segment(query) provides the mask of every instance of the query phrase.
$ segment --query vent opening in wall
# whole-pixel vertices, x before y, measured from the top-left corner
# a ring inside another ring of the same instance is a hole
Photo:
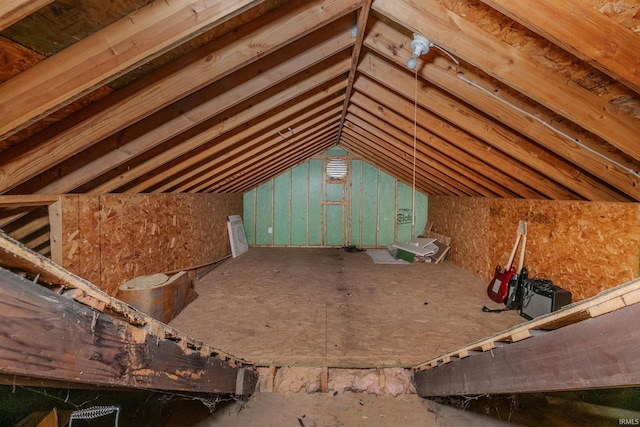
[[[327,164],[326,170],[328,178],[337,179],[341,179],[345,177],[347,173],[347,166],[343,159],[331,159]]]

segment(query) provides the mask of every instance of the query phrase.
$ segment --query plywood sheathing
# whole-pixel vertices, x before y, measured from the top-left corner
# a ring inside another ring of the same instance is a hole
[[[103,86],[72,102],[60,109],[52,113],[42,120],[0,141],[0,153],[24,140],[42,131],[51,125],[69,117],[72,114],[76,112],[111,93],[113,90],[107,86]],[[0,61],[3,65],[0,69],[0,83],[5,81],[45,59],[44,56],[8,39],[4,37],[0,36]]]
[[[162,194],[150,195],[144,194],[130,195],[110,194],[101,196],[85,195],[66,195],[61,197],[62,211],[62,266],[97,285],[110,295],[115,295],[118,286],[133,277],[163,272],[194,269],[217,261],[231,254],[226,225],[228,215],[242,213],[242,194],[190,194],[170,195]]]
[[[631,0],[619,0],[615,1],[605,0],[582,0],[586,3],[589,4],[592,8],[609,17],[620,24],[636,33],[640,33],[640,5],[637,1]]]
[[[518,220],[527,220],[527,241],[525,262],[531,277],[547,277],[556,284],[572,292],[573,300],[578,301],[595,295],[604,290],[638,277],[638,262],[640,255],[640,205],[624,203],[553,201],[506,199],[431,197],[429,201],[429,220],[434,223],[434,230],[453,237],[449,259],[488,282],[496,266],[505,264],[516,237]]]

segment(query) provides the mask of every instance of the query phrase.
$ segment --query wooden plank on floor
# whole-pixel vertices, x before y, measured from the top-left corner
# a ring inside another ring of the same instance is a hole
[[[543,335],[528,339],[431,369],[415,372],[414,378],[418,394],[423,397],[454,395],[465,395],[538,392],[633,386],[640,384],[640,331],[636,326],[640,321],[640,304],[634,304],[606,314],[555,330]]]

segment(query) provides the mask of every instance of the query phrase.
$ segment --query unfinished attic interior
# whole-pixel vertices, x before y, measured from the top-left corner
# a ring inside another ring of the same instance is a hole
[[[345,406],[340,421],[359,426],[364,415],[347,407],[352,392],[360,392],[353,406],[379,409],[399,425],[440,425],[433,415],[462,417],[439,403],[467,396],[509,396],[520,404],[520,415],[506,408],[512,424],[541,425],[526,406],[562,408],[544,420],[554,426],[591,410],[581,424],[640,420],[640,338],[636,325],[640,320],[640,5],[634,0],[509,1],[505,0],[234,0],[14,0],[0,4],[0,380],[0,424],[13,425],[44,413],[58,425],[100,413],[143,425],[217,425],[214,419],[187,417],[176,401],[193,402],[216,416],[215,403],[227,399],[246,408],[227,414],[243,426],[252,412],[269,426],[269,411],[257,412],[262,401],[286,413],[278,392],[317,397],[317,412],[291,414],[290,425],[321,425],[332,409]],[[537,309],[496,312],[506,305],[490,297],[492,286],[511,265],[527,267],[514,277],[552,283],[571,296],[570,304],[556,304],[557,292],[537,293]],[[165,409],[134,410],[128,392],[175,397]],[[423,238],[438,248],[434,256],[415,256]],[[8,406],[38,395],[50,400],[19,409]],[[498,424],[506,419],[494,399],[491,412]],[[488,421],[464,411],[469,426]]]

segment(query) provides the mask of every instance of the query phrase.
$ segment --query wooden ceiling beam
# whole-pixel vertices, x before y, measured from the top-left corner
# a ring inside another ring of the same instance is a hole
[[[356,42],[354,46],[352,57],[351,68],[348,77],[348,82],[342,116],[337,137],[337,141],[339,141],[342,128],[345,118],[350,100],[353,85],[357,71],[366,30],[368,20],[370,16],[371,5],[373,0],[364,0],[363,5],[359,12],[356,30]]]
[[[345,127],[341,137],[342,139],[341,143],[346,150],[397,179],[410,187],[413,187],[413,178],[412,171],[406,169],[406,166],[401,164],[395,160],[384,155],[385,150],[384,147],[371,147],[371,142],[365,140],[363,136],[358,134],[349,128]],[[422,175],[420,179],[416,179],[416,190],[422,191],[426,194],[454,194],[445,187],[440,185],[437,179],[432,176]],[[424,173],[421,169],[417,174],[422,174]]]
[[[333,123],[326,120],[334,119],[334,115],[338,113],[338,108],[335,104],[331,111],[325,111],[322,115],[322,120],[315,121],[304,128],[299,128],[295,134],[286,138],[272,136],[258,140],[245,141],[241,146],[237,147],[239,154],[232,157],[228,157],[226,161],[212,163],[201,169],[198,177],[187,182],[182,182],[179,188],[172,187],[170,191],[177,191],[197,192],[208,191],[212,186],[227,191],[226,186],[235,184],[240,185],[236,180],[240,177],[245,177],[252,173],[257,173],[264,168],[275,158],[280,158],[290,155],[295,155],[303,148],[305,143],[316,138],[325,138],[329,128],[333,130]]]
[[[346,80],[337,77],[346,72],[345,66],[349,63],[347,59],[333,65],[327,66],[321,71],[303,79],[304,75],[299,75],[289,81],[289,85],[277,94],[255,102],[233,115],[221,117],[219,123],[136,167],[132,168],[131,172],[125,172],[113,180],[93,189],[91,193],[96,192],[111,191],[115,185],[119,187],[135,178],[144,177],[133,186],[127,187],[125,191],[129,193],[146,191],[173,175],[180,174],[184,177],[190,177],[191,173],[188,169],[206,158],[229,149],[248,132],[254,132],[267,127],[271,121],[261,121],[255,126],[248,127],[240,134],[235,134],[227,139],[225,135],[233,129],[259,117],[267,112],[275,112],[274,119],[278,121],[278,117],[291,115],[293,111],[304,109],[326,97],[334,97],[346,87]],[[164,167],[157,173],[151,172],[170,161],[186,154],[203,145],[212,145],[211,147],[194,155],[189,156],[179,163],[168,168]],[[295,106],[280,107],[296,98],[304,96],[305,91],[313,90],[319,85],[335,79],[340,79],[329,86],[325,86],[319,93],[297,101]],[[214,138],[225,138],[219,142],[213,142]],[[165,191],[164,187],[158,191]]]
[[[361,141],[367,141],[368,143],[386,151],[388,156],[395,158],[398,163],[412,173],[413,170],[412,165],[412,149],[406,146],[391,136],[387,136],[381,137],[371,131],[370,126],[363,128],[354,122],[354,118],[348,115],[344,126],[361,136]],[[468,180],[454,173],[448,168],[421,154],[416,160],[416,169],[421,170],[423,174],[431,175],[438,178],[443,182],[447,182],[449,186],[453,186],[462,190],[468,195],[473,197],[488,196],[495,196],[495,194]]]
[[[490,168],[495,169],[495,165],[500,165],[500,170],[509,175],[513,180],[520,181],[525,185],[530,186],[543,195],[541,198],[561,199],[577,199],[578,197],[561,185],[550,179],[535,169],[531,168],[498,149],[496,149],[478,136],[472,134],[444,120],[432,112],[419,108],[417,120],[420,126],[448,141],[490,165]],[[401,94],[393,91],[362,74],[356,82],[357,91],[366,94],[380,105],[373,111],[386,121],[386,110],[392,108],[406,118],[413,117],[413,106],[408,107]]]
[[[377,153],[377,157],[385,159],[391,164],[395,165],[396,170],[402,171],[398,176],[403,178],[408,185],[412,186],[413,181],[412,176],[412,168],[408,167],[404,158],[396,150],[392,150],[387,144],[380,144],[373,135],[364,134],[358,127],[347,122],[345,128],[345,132],[352,137],[352,143],[356,144],[363,149],[373,153]],[[479,194],[467,188],[462,184],[453,180],[452,179],[429,165],[425,165],[417,172],[423,175],[426,182],[430,182],[437,185],[442,188],[445,193],[460,196],[479,196]],[[422,180],[416,182],[417,186],[424,185]],[[382,164],[381,161],[373,164]]]
[[[4,117],[0,125],[0,141],[49,113],[54,111],[137,66],[146,60],[159,56],[179,43],[194,37],[260,3],[261,1],[240,0],[233,2],[222,0],[211,0],[207,6],[198,1],[190,0],[180,2],[154,2],[143,7],[114,23],[88,36],[60,52],[41,62],[0,85],[0,116]]]
[[[473,23],[449,10],[436,0],[406,0],[399,2],[392,0],[376,0],[373,8],[378,12],[399,23],[420,33],[436,44],[528,97],[607,141],[612,145],[635,159],[640,161],[640,128],[638,120],[627,114],[620,108],[613,105],[569,79],[542,64],[514,47],[479,28]]]
[[[40,230],[40,232],[33,236],[28,240],[22,242],[25,246],[37,252],[37,248],[44,244],[48,244],[50,240],[50,229],[43,229],[45,230]]]
[[[413,187],[413,153],[411,149],[403,147],[401,142],[389,140],[385,137],[366,128],[367,124],[350,112],[344,124],[345,135],[349,137],[352,144],[371,153],[378,153],[380,158],[375,165],[385,165],[385,169],[395,171],[395,176],[409,186]],[[450,172],[421,153],[417,153],[416,157],[415,180],[416,186],[420,186],[424,181],[431,182],[434,177],[446,188],[455,186],[456,179],[450,176]]]
[[[515,2],[507,0],[480,0],[495,9],[586,62],[640,94],[640,62],[638,54],[640,47],[637,34],[619,24],[614,20],[593,8],[590,4],[577,0],[567,0],[552,2],[533,0],[525,2]]]
[[[438,54],[425,59],[418,72],[422,78],[490,116],[549,150],[629,195],[636,200],[640,200],[640,179],[627,170],[615,165],[628,163],[629,157],[625,155],[620,156],[604,152],[611,162],[596,153],[602,152],[602,141],[590,139],[586,134],[577,134],[574,128],[562,124],[562,118],[536,103],[523,101],[522,97],[515,98],[505,90],[478,77],[467,70],[464,74],[465,78],[486,90],[482,91],[472,87],[466,82],[457,77],[454,63]],[[402,47],[409,44],[409,38],[377,20],[373,25],[365,44],[400,66],[404,66],[405,58],[411,55],[410,50]],[[496,99],[487,93],[499,94],[500,98],[513,105],[517,105],[528,113],[540,118],[546,123],[552,123],[563,135],[550,129],[542,123]],[[579,139],[586,148],[575,143]],[[573,140],[569,141],[564,135],[569,135]]]
[[[378,146],[348,127],[345,127],[342,136],[341,144],[349,151],[390,175],[395,177],[402,182],[411,187],[413,183],[412,171],[406,168],[406,165],[397,159],[397,153],[388,150],[387,148]],[[432,174],[422,176],[420,180],[416,180],[416,189],[420,189],[430,195],[450,195],[461,196],[465,195],[462,191],[441,180]],[[419,170],[420,174],[429,173]]]
[[[314,111],[316,116],[303,114],[306,120],[300,120],[299,122],[291,123],[294,133],[290,135],[280,136],[275,129],[267,135],[261,135],[241,141],[229,152],[213,156],[211,160],[196,169],[189,179],[177,178],[171,183],[162,186],[172,192],[198,192],[208,185],[201,182],[205,180],[210,181],[213,176],[227,175],[228,170],[240,170],[249,162],[254,163],[259,160],[268,160],[270,155],[281,155],[273,147],[283,147],[292,146],[310,136],[312,131],[323,125],[326,120],[330,120],[336,112],[336,104],[334,101],[329,108],[324,106],[320,109]],[[153,191],[158,192],[159,188]]]
[[[49,219],[47,215],[43,217],[38,217],[29,221],[25,224],[15,229],[10,231],[11,237],[17,240],[21,240],[28,236],[41,230],[49,227]]]
[[[242,182],[234,180],[234,184],[225,191],[231,191],[240,193],[244,193],[265,183],[273,178],[282,174],[290,170],[306,161],[311,157],[318,155],[330,148],[335,143],[335,132],[326,135],[322,138],[315,139],[308,144],[304,152],[300,152],[293,156],[281,160],[277,165],[265,170],[261,174],[253,176],[251,180],[246,180]],[[217,191],[214,186],[206,191]],[[335,127],[337,132],[338,124]]]
[[[59,195],[52,194],[46,195],[35,195],[32,194],[28,195],[0,195],[0,208],[10,208],[24,206],[45,206],[55,202],[59,199]]]
[[[286,172],[292,169],[308,160],[312,157],[320,155],[334,145],[335,141],[335,132],[313,141],[313,144],[309,144],[306,148],[304,152],[299,153],[295,156],[289,158],[283,159],[280,165],[275,169],[269,170],[268,173],[254,179],[254,180],[246,182],[241,186],[236,186],[232,187],[233,191],[236,192],[244,193],[261,185],[267,182],[274,177]],[[338,126],[336,123],[336,133]]]
[[[583,171],[568,163],[562,158],[552,154],[500,123],[487,118],[484,114],[468,107],[469,105],[445,93],[440,89],[431,85],[420,84],[418,92],[418,102],[421,106],[475,136],[515,158],[520,162],[537,169],[589,200],[610,201],[629,201],[629,199],[607,187],[588,181]],[[387,86],[413,100],[415,89],[413,80],[407,72],[396,67],[369,52],[359,68],[360,72]]]
[[[492,166],[491,158],[495,158],[493,165],[498,158],[496,154],[504,156],[499,160],[506,160],[506,155],[495,150],[490,150],[488,145],[474,137],[465,134],[420,108],[417,113],[418,134],[426,133],[420,139],[433,146],[441,152],[446,153],[483,176],[511,190],[520,197],[541,199],[548,197],[528,185],[520,176],[525,175],[530,176],[537,173],[524,165],[516,168],[511,158],[505,163],[510,166],[501,170]],[[407,104],[406,100],[391,92],[384,94],[378,93],[386,90],[378,85],[376,93],[378,99],[382,99],[393,107],[388,107],[370,98],[364,93],[356,92],[352,97],[352,104],[360,107],[381,120],[389,123],[398,128],[406,128],[414,125],[406,115],[413,106],[401,105]],[[437,126],[430,126],[429,118],[437,120]],[[432,127],[440,134],[445,133],[445,138],[431,131]],[[541,175],[538,179],[543,179]],[[565,195],[566,191],[561,194]]]
[[[359,7],[359,2],[351,0],[314,0],[303,5],[290,3],[257,19],[252,25],[245,26],[238,32],[233,32],[200,49],[187,58],[192,62],[178,61],[170,66],[172,73],[162,70],[131,85],[87,109],[91,116],[43,141],[32,149],[16,152],[0,161],[0,194],[53,166],[133,123],[145,118],[164,107],[208,85],[242,67],[248,65],[295,40],[348,14]],[[6,85],[18,78],[30,79],[29,72],[33,67],[0,86],[0,94]],[[12,100],[11,92],[1,98],[1,107]],[[75,52],[74,45],[61,53]],[[59,80],[74,82],[68,75]],[[163,29],[158,28],[156,33],[165,36]],[[33,99],[39,99],[43,93],[38,93]],[[126,24],[130,26],[130,21],[126,18]],[[87,66],[94,65],[89,60]],[[51,72],[45,68],[44,74]],[[226,9],[220,6],[221,12]]]
[[[419,138],[416,142],[416,171],[426,165],[447,177],[451,180],[462,184],[483,196],[516,198],[516,194],[504,189],[469,170],[453,159],[434,150],[428,150],[423,142]],[[413,140],[412,136],[394,129],[355,106],[350,106],[348,118],[348,123],[356,126],[375,138],[375,142],[389,146],[392,151],[397,151],[401,154],[401,158],[409,170],[413,170]]]
[[[274,176],[270,169],[275,165],[298,163],[299,159],[309,155],[310,148],[325,145],[330,138],[335,137],[339,118],[337,113],[334,122],[322,123],[307,131],[305,135],[297,139],[296,143],[280,144],[276,145],[266,150],[258,150],[255,159],[222,172],[222,174],[212,178],[206,186],[201,186],[202,191],[235,191],[239,188],[249,188]]]
[[[314,33],[314,37],[304,37],[291,45],[259,60],[250,67],[246,67],[234,74],[224,77],[209,88],[205,88],[170,107],[170,118],[165,119],[155,118],[159,113],[146,119],[152,126],[146,132],[131,140],[117,144],[117,148],[97,158],[91,162],[86,162],[61,178],[37,190],[38,193],[64,193],[74,189],[110,170],[179,135],[254,96],[311,69],[318,73],[318,68],[313,66],[334,55],[340,55],[330,70],[335,72],[340,65],[340,58],[347,62],[348,54],[347,48],[353,43],[348,31],[349,20],[343,20],[340,25],[328,26]],[[212,129],[190,139],[200,144],[210,139],[217,128]],[[206,100],[191,109],[187,107],[200,99]],[[220,93],[220,88],[228,89]]]
[[[268,148],[271,144],[284,142],[281,136],[273,136],[274,131],[270,132],[268,136],[260,135],[257,129],[249,128],[249,136],[258,134],[260,136],[247,139],[239,135],[222,141],[203,152],[203,158],[196,163],[188,162],[192,165],[200,165],[193,169],[184,169],[175,175],[174,179],[153,190],[153,192],[173,191],[178,192],[184,191],[191,185],[197,183],[198,177],[206,173],[230,166],[238,161],[251,159],[255,152],[246,152],[253,147]],[[298,121],[287,124],[281,123],[279,128],[292,128],[298,134],[297,138],[287,137],[287,140],[295,141],[305,132],[308,127],[316,123],[318,118],[324,119],[335,112],[335,107],[341,100],[336,98],[306,111],[298,110],[302,106],[297,106],[294,114],[298,114]],[[183,167],[187,165],[183,163]]]
[[[207,188],[206,191],[230,191],[243,193],[262,184],[272,178],[324,151],[331,147],[335,142],[335,137],[338,126],[338,118],[335,123],[330,125],[326,130],[318,134],[314,134],[312,138],[304,141],[303,146],[292,154],[281,157],[271,157],[270,162],[262,165],[253,171],[250,175],[232,179],[227,182],[225,186],[219,188],[217,185]]]
[[[351,135],[346,127],[342,133],[340,146],[361,161],[366,162],[386,173],[408,186],[412,188],[412,178],[411,173],[407,174],[407,171],[398,169],[399,166],[385,158],[375,158],[375,153],[363,147],[365,145],[359,141],[356,137]],[[435,184],[431,179],[423,178],[416,182],[416,190],[426,195],[429,195],[449,193]]]
[[[263,170],[271,161],[291,156],[303,151],[307,141],[322,138],[329,132],[333,131],[335,127],[335,122],[340,111],[338,107],[334,108],[300,126],[300,130],[290,137],[284,138],[278,136],[259,142],[253,141],[248,144],[242,155],[233,157],[223,164],[217,167],[206,177],[207,181],[194,188],[184,186],[191,191],[198,192],[216,185],[218,190],[225,191],[225,186],[216,183],[224,183],[242,176],[247,176],[254,170]]]
[[[0,3],[0,31],[8,27],[38,10],[53,2],[53,0],[13,0],[11,1],[4,1]]]
[[[418,125],[415,130],[416,134],[416,152],[428,156],[432,161],[445,167],[468,180],[490,191],[495,195],[505,198],[513,198],[522,197],[507,184],[511,181],[506,176],[502,181],[485,177],[480,171],[475,169],[476,160],[464,151],[458,150],[455,146],[424,130]],[[413,141],[413,136],[409,132],[401,131],[401,129],[413,130],[413,122],[395,115],[389,110],[387,117],[391,119],[398,119],[394,122],[379,119],[376,115],[352,103],[350,107],[350,112],[361,120],[363,124],[367,123],[398,141],[411,148]]]

